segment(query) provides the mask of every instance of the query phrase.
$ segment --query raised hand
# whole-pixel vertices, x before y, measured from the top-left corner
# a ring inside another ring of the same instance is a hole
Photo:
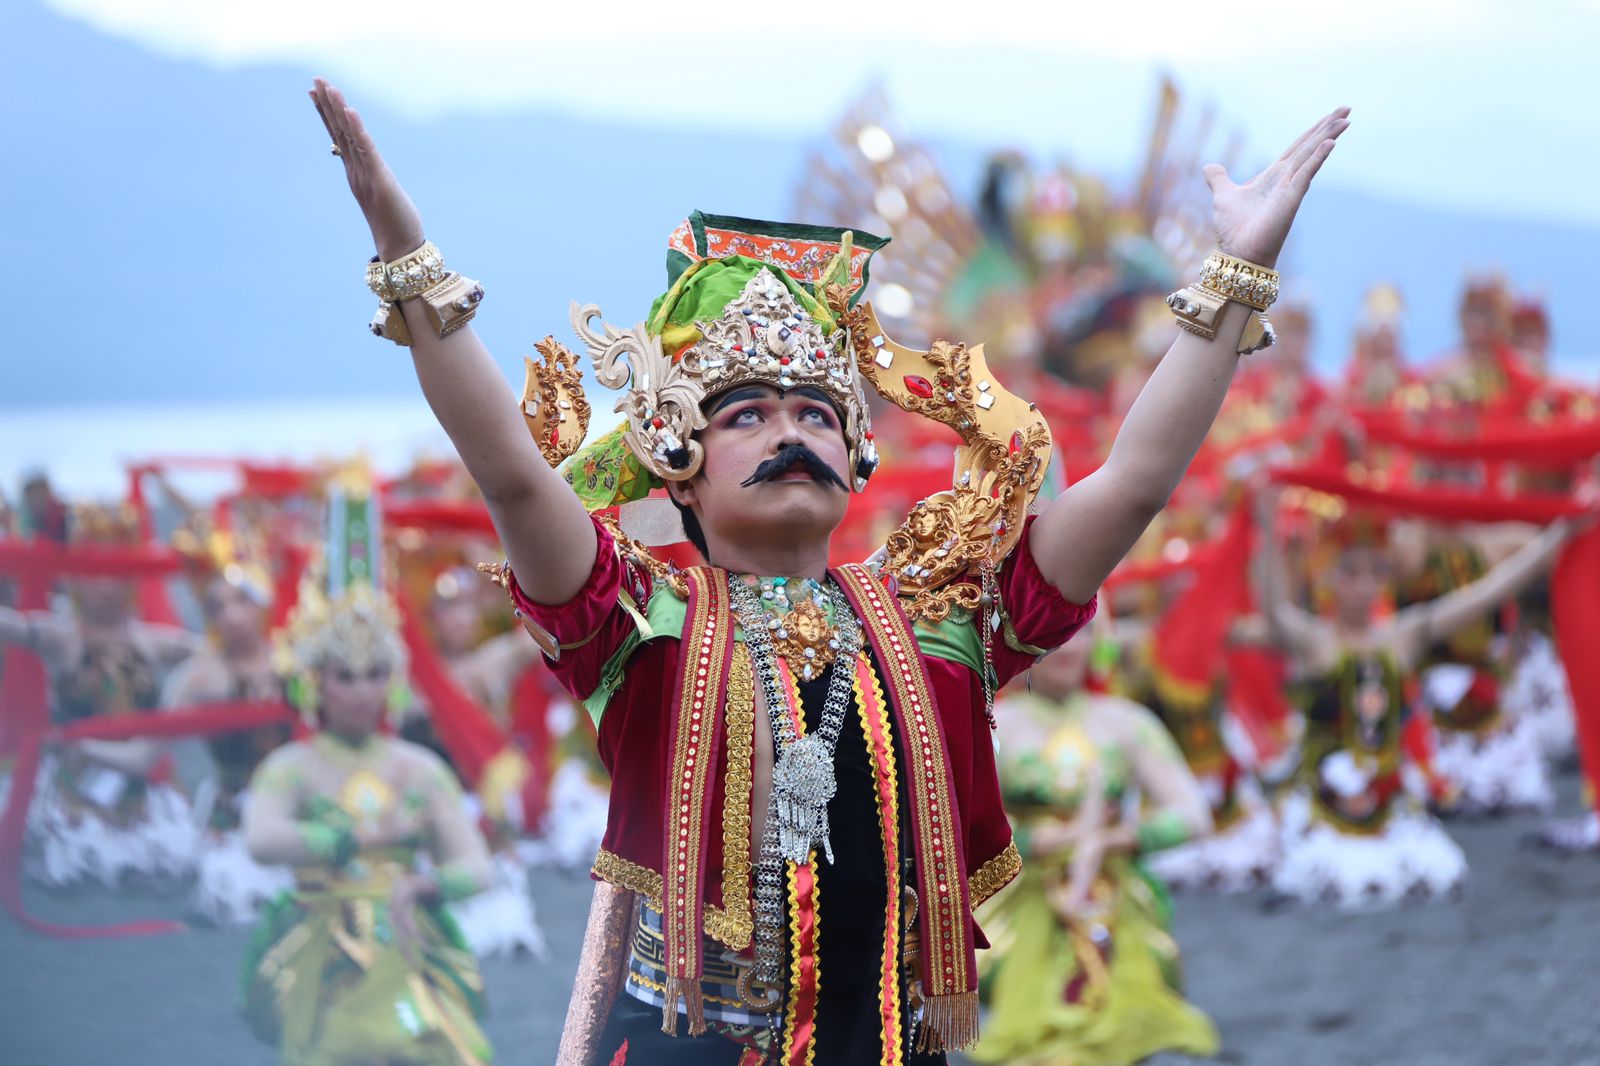
[[[1234,184],[1223,166],[1213,163],[1204,167],[1204,175],[1213,194],[1213,224],[1220,251],[1268,267],[1275,265],[1300,204],[1317,172],[1333,150],[1336,140],[1349,127],[1350,108],[1340,107],[1319,121],[1292,143],[1274,163],[1242,185]]]
[[[379,256],[386,261],[400,258],[423,244],[424,234],[420,214],[382,158],[358,113],[347,105],[342,93],[323,79],[317,78],[309,94],[343,164],[350,188],[369,225]]]

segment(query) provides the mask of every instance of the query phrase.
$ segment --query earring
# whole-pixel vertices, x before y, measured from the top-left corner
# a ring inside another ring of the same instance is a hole
[[[315,731],[319,725],[317,713],[319,701],[319,693],[315,677],[311,673],[307,672],[294,675],[287,679],[285,687],[288,700],[298,711],[303,725],[307,730]]]

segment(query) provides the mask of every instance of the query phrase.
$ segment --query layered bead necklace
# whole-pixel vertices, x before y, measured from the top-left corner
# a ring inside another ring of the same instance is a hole
[[[796,607],[785,578],[761,582],[761,595],[737,576],[730,581],[731,604],[744,631],[756,680],[760,683],[772,731],[775,762],[772,787],[756,877],[757,977],[772,983],[781,979],[784,937],[785,862],[808,863],[818,845],[832,863],[827,807],[837,788],[833,756],[850,702],[855,660],[862,647],[861,627],[848,600],[840,588],[807,579],[800,583],[804,599]],[[801,737],[796,727],[801,711],[793,687],[785,684],[778,662],[780,653],[798,675],[808,680],[821,675],[829,663],[838,662],[829,683],[818,727]]]

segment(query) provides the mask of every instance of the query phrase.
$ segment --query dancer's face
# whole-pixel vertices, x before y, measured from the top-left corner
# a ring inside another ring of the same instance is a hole
[[[342,662],[335,661],[323,667],[319,673],[321,721],[324,728],[347,740],[359,741],[371,735],[379,726],[387,709],[391,669],[387,664],[375,664],[359,669]]]
[[[790,543],[830,535],[842,520],[849,500],[848,450],[839,413],[820,391],[806,387],[783,391],[764,384],[734,388],[707,403],[708,426],[697,437],[705,449],[704,466],[696,477],[670,486],[676,498],[694,509],[714,551],[717,542],[753,543],[771,539]],[[803,461],[775,473],[776,467],[761,468],[787,447],[796,459],[813,458],[816,470]]]
[[[1398,366],[1401,360],[1397,335],[1392,328],[1382,327],[1375,330],[1367,339],[1366,354],[1370,363],[1377,365],[1385,365]]]
[[[1364,626],[1372,621],[1372,615],[1389,581],[1390,569],[1387,557],[1381,550],[1370,547],[1346,548],[1341,554],[1336,569],[1333,590],[1334,607],[1340,621],[1350,626]]]
[[[206,587],[203,606],[207,621],[225,647],[241,648],[260,640],[263,632],[263,609],[245,590],[218,577]]]
[[[134,602],[134,587],[126,581],[113,578],[82,578],[75,583],[74,590],[78,611],[85,621],[95,624],[107,625],[118,623],[131,618]]]
[[[441,651],[448,656],[459,656],[473,649],[479,630],[479,615],[477,606],[469,595],[459,592],[451,597],[434,596],[431,613],[434,632]]]
[[[1086,678],[1092,641],[1086,637],[1072,641],[1038,660],[1030,670],[1030,691],[1041,698],[1058,701],[1066,699],[1082,688]]]
[[[1464,347],[1474,350],[1482,350],[1493,346],[1500,338],[1499,326],[1495,315],[1487,308],[1474,306],[1462,310],[1460,318]]]
[[[1542,323],[1532,322],[1522,325],[1513,333],[1512,344],[1523,352],[1526,359],[1534,369],[1542,372],[1546,367],[1549,345],[1548,331]]]

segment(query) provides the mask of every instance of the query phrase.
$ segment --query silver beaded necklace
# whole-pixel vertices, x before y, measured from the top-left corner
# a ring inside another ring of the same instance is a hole
[[[762,690],[773,735],[775,761],[773,781],[756,878],[757,977],[770,983],[780,980],[784,946],[783,919],[785,862],[807,863],[819,844],[829,862],[833,863],[827,807],[837,788],[834,765],[835,750],[849,705],[856,658],[861,648],[861,629],[849,601],[834,583],[827,587],[840,644],[818,728],[797,737],[770,636],[766,612],[750,587],[736,577],[730,580],[730,600],[744,632],[754,671]]]

